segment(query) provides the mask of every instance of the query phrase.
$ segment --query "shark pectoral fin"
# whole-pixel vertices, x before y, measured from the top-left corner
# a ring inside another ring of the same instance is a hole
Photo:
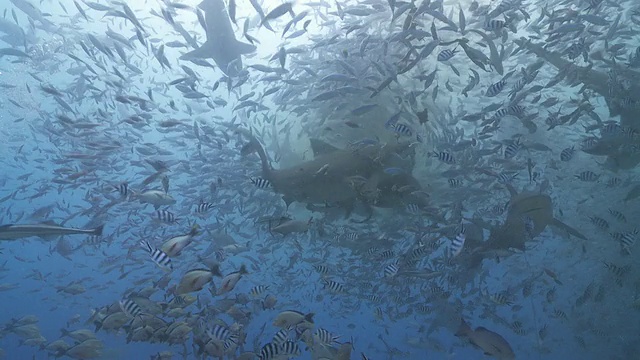
[[[214,45],[212,41],[207,41],[199,47],[181,56],[180,59],[189,59],[200,58],[202,59],[207,58],[211,58],[214,51]]]
[[[239,41],[236,41],[235,46],[236,53],[241,54],[247,54],[252,53],[256,51],[256,46]]]
[[[291,197],[286,195],[285,194],[282,198],[286,205],[287,210],[291,203],[292,203],[296,200]]]
[[[313,138],[309,140],[315,158],[316,157],[320,155],[327,154],[335,152],[340,150],[338,148],[321,140]]]
[[[552,225],[563,230],[572,235],[578,238],[585,240],[588,240],[585,236],[575,229],[559,220],[554,218],[551,224]]]

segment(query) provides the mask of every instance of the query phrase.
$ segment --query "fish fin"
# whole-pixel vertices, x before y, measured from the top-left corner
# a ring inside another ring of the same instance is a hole
[[[94,230],[92,235],[99,236],[101,236],[103,231],[104,225],[97,226]]]
[[[236,52],[240,54],[247,54],[252,53],[256,51],[256,46],[239,41],[236,41],[235,46]]]
[[[552,225],[565,231],[571,235],[572,235],[583,240],[587,240],[587,238],[581,233],[579,231],[557,219],[554,218],[551,224]]]
[[[317,139],[310,139],[310,144],[315,158],[316,156],[332,153],[341,150],[336,147],[321,140]]]
[[[305,321],[312,323],[314,322],[313,319],[313,318],[315,314],[316,313],[309,313],[304,316]]]

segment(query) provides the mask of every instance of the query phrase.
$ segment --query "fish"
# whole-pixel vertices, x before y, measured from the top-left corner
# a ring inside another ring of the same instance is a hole
[[[393,166],[398,154],[406,152],[411,153],[411,149],[404,144],[394,145],[389,144],[385,146],[372,144],[356,151],[340,149],[318,139],[311,139],[311,147],[314,155],[314,159],[289,168],[275,169],[270,165],[265,151],[258,141],[248,130],[238,128],[238,132],[249,138],[249,142],[241,151],[246,156],[255,152],[260,158],[262,170],[262,179],[267,180],[273,189],[281,195],[287,207],[294,202],[299,202],[309,204],[336,204],[345,209],[347,216],[351,213],[355,204],[361,197],[348,180],[356,175],[365,178],[372,185],[377,187],[382,195],[373,206],[386,208],[403,207],[409,195],[388,191],[392,188],[401,188],[405,186],[409,186],[418,190],[421,186],[408,170],[400,174],[387,174],[384,170]],[[318,169],[325,168],[322,176],[317,176]]]
[[[462,319],[459,327],[455,334],[455,336],[467,338],[473,345],[483,350],[486,355],[490,355],[495,358],[501,360],[510,360],[515,359],[515,354],[507,341],[500,335],[483,327],[479,327],[474,330],[466,323],[464,319]]]
[[[175,290],[175,294],[180,295],[187,294],[193,292],[197,292],[203,289],[205,285],[212,281],[213,277],[216,276],[223,277],[217,265],[209,269],[205,268],[192,269],[185,273],[181,279]]]
[[[506,219],[502,225],[490,227],[490,234],[489,239],[480,246],[476,251],[477,254],[487,253],[498,250],[513,248],[525,251],[525,244],[526,240],[538,236],[547,226],[551,226],[579,239],[587,240],[587,237],[577,230],[554,217],[552,200],[550,196],[544,194],[527,192],[517,193],[512,184],[505,184],[511,196],[508,207]],[[527,229],[527,224],[529,221],[533,223],[533,227],[529,232],[529,238],[525,236]]]
[[[236,39],[226,7],[223,0],[204,0],[197,6],[204,11],[204,18],[206,22],[206,42],[199,47],[179,57],[183,60],[212,58],[222,72],[228,75],[236,75],[242,67],[242,55],[249,54],[256,51],[256,46],[241,42]]]
[[[69,228],[56,225],[52,223],[49,224],[45,223],[43,224],[12,224],[0,225],[0,240],[11,240],[36,236],[43,238],[56,237],[66,235],[71,235],[82,234],[94,236],[101,236],[103,232],[104,224],[92,229],[87,229]]]
[[[242,265],[240,269],[237,271],[229,274],[224,277],[220,286],[217,290],[217,295],[221,295],[231,291],[236,285],[242,276],[243,275],[248,273],[245,265]]]

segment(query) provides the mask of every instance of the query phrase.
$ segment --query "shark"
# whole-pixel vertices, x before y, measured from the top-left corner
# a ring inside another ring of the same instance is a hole
[[[0,225],[0,240],[12,240],[37,236],[44,238],[60,236],[65,235],[84,234],[88,235],[101,236],[103,231],[103,225],[97,227],[92,229],[86,229],[70,228],[59,226],[52,224],[7,224],[5,225]]]
[[[288,208],[293,201],[305,204],[323,204],[329,207],[341,207],[346,210],[348,216],[358,202],[366,205],[369,211],[367,219],[371,218],[373,208],[395,208],[409,204],[415,204],[420,207],[426,206],[426,201],[421,195],[421,185],[411,174],[413,155],[413,148],[406,144],[387,144],[375,142],[353,148],[341,149],[318,139],[311,139],[310,143],[314,158],[290,167],[278,169],[272,167],[264,149],[255,136],[245,129],[236,129],[241,133],[248,137],[250,142],[242,148],[242,156],[257,153],[261,162],[262,178],[269,182],[274,191],[280,194]],[[404,171],[394,171],[390,173],[389,169],[399,170],[398,166],[403,166]]]
[[[197,59],[213,59],[222,72],[230,76],[237,74],[242,67],[242,60],[241,55],[252,53],[256,50],[256,46],[236,40],[235,34],[232,28],[229,16],[223,0],[204,0],[199,4],[199,8],[203,10],[205,19],[206,29],[206,41],[199,47],[181,56],[182,60]]]
[[[610,77],[607,73],[594,69],[592,65],[584,67],[577,65],[563,57],[561,53],[550,51],[541,45],[522,38],[516,41],[520,47],[529,51],[561,71],[569,73],[575,73],[576,80],[605,99],[611,117],[620,116],[620,126],[630,128],[640,132],[640,76],[640,72],[634,70],[603,59],[615,72],[620,79],[627,79],[629,88],[624,91],[624,96],[634,104],[634,106],[624,106],[620,98],[610,94]],[[624,139],[600,139],[593,147],[582,150],[590,154],[607,156],[606,167],[614,171],[621,169],[628,169],[636,167],[640,162],[640,155],[629,150],[624,145]]]
[[[492,226],[479,219],[468,219],[472,224],[490,231],[490,235],[488,241],[482,241],[482,232],[475,231],[467,233],[467,245],[471,248],[467,260],[470,260],[470,264],[479,265],[483,258],[491,256],[507,256],[512,253],[512,249],[524,252],[526,242],[538,236],[549,226],[562,231],[567,234],[583,240],[588,240],[581,232],[563,222],[554,216],[552,199],[549,195],[533,192],[524,192],[518,193],[512,185],[506,184],[511,197],[508,204],[506,220],[500,225]]]

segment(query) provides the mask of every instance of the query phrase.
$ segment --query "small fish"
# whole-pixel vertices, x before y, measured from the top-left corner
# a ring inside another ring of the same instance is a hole
[[[454,158],[450,153],[442,151],[438,152],[434,151],[427,156],[431,157],[435,157],[442,162],[448,164],[452,164],[456,163]]]
[[[179,218],[176,218],[174,214],[166,210],[159,210],[155,211],[156,219],[160,221],[165,223],[169,223],[169,224],[178,222]]]
[[[465,233],[465,229],[462,225],[460,231],[452,241],[450,248],[450,253],[452,257],[456,257],[457,256],[462,252],[465,242],[466,238]]]
[[[132,318],[139,316],[142,312],[138,304],[132,300],[131,299],[128,299],[124,300],[120,300],[119,303],[120,309],[125,313],[127,317]]]
[[[575,177],[576,178],[582,181],[587,182],[594,182],[598,180],[600,176],[595,173],[591,171],[583,171],[578,174],[574,175]]]
[[[271,185],[270,181],[267,180],[259,177],[255,178],[250,178],[251,182],[258,188],[261,189],[265,189],[271,187]]]
[[[217,295],[221,295],[233,290],[240,279],[243,275],[248,273],[245,265],[242,265],[239,271],[234,272],[224,277],[220,286],[217,291]]]
[[[148,241],[141,241],[140,243],[150,254],[153,261],[161,268],[165,270],[172,270],[173,268],[170,257],[160,249],[154,248],[151,245]]]
[[[399,269],[397,265],[398,264],[388,264],[384,269],[384,277],[387,278],[391,278],[398,274]]]
[[[566,162],[570,161],[573,157],[575,152],[575,148],[574,146],[563,149],[561,152],[560,157],[560,159],[561,161]]]

